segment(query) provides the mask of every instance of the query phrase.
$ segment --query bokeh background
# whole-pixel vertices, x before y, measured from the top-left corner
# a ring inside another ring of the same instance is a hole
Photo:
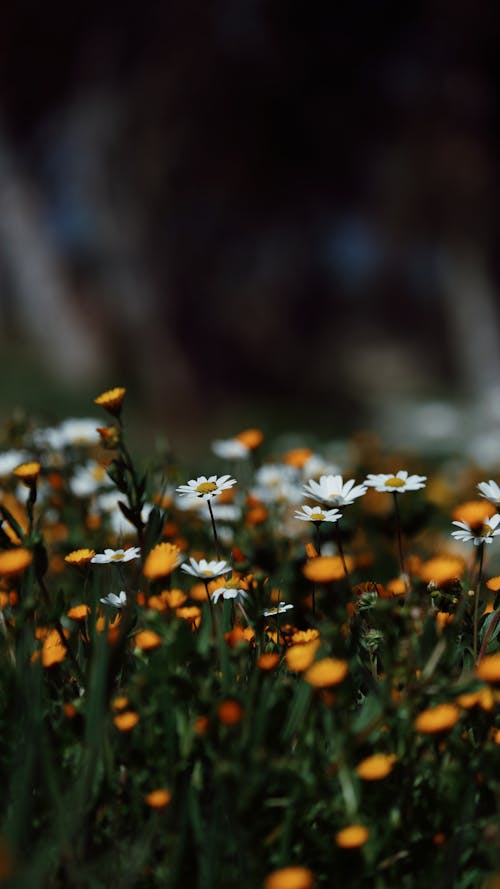
[[[137,425],[167,433],[177,447],[201,448],[212,438],[258,424],[273,436],[289,429],[329,437],[367,426],[403,444],[466,442],[474,460],[493,463],[500,447],[500,338],[497,307],[499,207],[498,25],[496,5],[476,0],[436,0],[415,4],[360,1],[325,5],[274,0],[178,0],[136,3],[77,0],[70,4],[6,0],[0,12],[0,416],[5,419],[16,407],[53,417],[88,413],[94,394],[113,385],[126,385]]]

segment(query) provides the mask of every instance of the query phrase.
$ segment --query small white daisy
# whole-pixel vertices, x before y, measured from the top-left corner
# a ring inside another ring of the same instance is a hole
[[[244,459],[249,455],[250,451],[248,447],[236,438],[214,440],[211,446],[214,453],[220,458],[230,460],[239,460]]]
[[[295,512],[295,518],[304,521],[321,523],[319,522],[337,522],[342,516],[338,509],[322,510],[320,506],[311,507],[304,504],[301,509]]]
[[[460,530],[451,532],[451,536],[460,541],[465,542],[472,541],[475,546],[492,543],[494,537],[500,535],[500,528],[496,526],[500,523],[500,514],[496,514],[484,521],[479,533],[471,528],[467,522],[459,521],[453,521],[453,525],[457,526]]]
[[[478,487],[481,496],[487,499],[492,503],[496,505],[500,505],[500,487],[495,481],[490,479],[489,482],[481,482],[477,484],[477,489]]]
[[[364,485],[355,486],[355,479],[350,479],[344,483],[342,475],[322,475],[318,482],[311,478],[308,483],[304,485],[304,491],[314,499],[318,500],[323,503],[329,503],[336,506],[343,506],[352,504],[354,500],[362,496],[366,493],[367,489]]]
[[[251,489],[250,493],[265,504],[284,503],[298,505],[303,496],[298,492],[297,487],[299,472],[296,468],[288,465],[266,464],[257,469],[254,476],[255,485]]]
[[[106,605],[112,606],[116,608],[122,608],[126,606],[127,600],[127,596],[125,591],[122,591],[117,595],[113,593],[109,593],[106,597],[100,598],[100,602]]]
[[[126,550],[120,549],[115,550],[108,548],[105,549],[103,554],[96,554],[91,560],[92,563],[101,564],[111,564],[128,562],[135,559],[140,558],[140,547],[131,547]]]
[[[248,597],[248,593],[246,590],[236,587],[228,586],[226,587],[219,588],[213,592],[211,597],[213,602],[216,604],[221,596],[226,600],[234,599],[237,602],[244,602]]]
[[[181,496],[193,496],[203,500],[210,500],[218,495],[223,491],[231,488],[236,484],[236,480],[227,475],[219,477],[212,475],[209,477],[203,476],[189,480],[187,484],[177,487],[176,492]]]
[[[265,609],[263,612],[263,616],[270,617],[278,615],[286,612],[294,607],[292,604],[287,604],[282,600],[277,607],[273,607],[269,609]]]
[[[107,486],[111,486],[111,481],[104,466],[98,461],[87,461],[84,465],[77,467],[74,474],[69,481],[69,486],[72,493],[77,497],[87,497],[93,495],[100,489]]]
[[[0,454],[0,477],[8,477],[16,467],[24,462],[28,462],[32,459],[27,452],[19,450],[9,450]]]
[[[202,558],[198,561],[191,557],[189,559],[190,564],[182,564],[180,569],[191,575],[206,581],[216,578],[226,573],[231,572],[232,568],[226,561],[215,561],[217,560],[208,561]]]
[[[363,483],[367,486],[374,487],[377,492],[391,492],[402,493],[409,491],[417,490],[425,487],[427,476],[411,475],[409,477],[407,470],[399,470],[395,475],[387,474],[369,474]]]

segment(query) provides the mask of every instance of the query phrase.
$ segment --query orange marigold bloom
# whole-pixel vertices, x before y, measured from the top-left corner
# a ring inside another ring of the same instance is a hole
[[[299,866],[289,866],[271,872],[266,878],[264,884],[264,889],[312,889],[314,882],[314,875],[309,869]]]
[[[358,824],[352,824],[339,831],[335,836],[335,842],[340,848],[349,849],[357,848],[365,844],[369,837],[369,830],[364,825]]]
[[[171,792],[165,788],[161,788],[152,791],[145,796],[145,802],[152,808],[159,810],[165,808],[170,803],[172,796]]]
[[[421,712],[417,717],[414,724],[416,731],[425,734],[434,734],[449,730],[454,726],[460,717],[460,710],[455,704],[447,703],[443,703],[427,709]]]
[[[500,682],[500,652],[493,654],[484,656],[480,662],[476,667],[476,673],[478,677],[487,682],[494,683]]]
[[[34,461],[21,464],[13,470],[13,474],[29,487],[37,480],[41,470],[41,463]]]
[[[400,595],[404,595],[407,590],[404,583],[402,579],[398,577],[391,580],[386,584],[386,589],[395,596]]]
[[[442,633],[443,628],[454,621],[454,615],[453,613],[438,611],[435,616],[438,627],[438,631]]]
[[[153,650],[159,647],[162,643],[161,636],[156,632],[149,630],[145,630],[140,632],[136,635],[134,640],[137,647],[142,650],[147,651]]]
[[[240,642],[245,643],[249,643],[253,641],[255,637],[254,631],[248,627],[241,627],[240,625],[236,624],[231,631],[225,633],[224,636],[225,640],[231,648],[236,647]]]
[[[123,400],[126,393],[126,389],[122,387],[116,387],[106,391],[93,400],[95,404],[102,407],[112,414],[116,416],[120,415]]]
[[[180,563],[180,551],[178,547],[173,544],[166,542],[157,544],[147,555],[143,568],[143,575],[150,580],[155,580],[168,576]]]
[[[110,426],[106,427],[97,427],[96,430],[100,437],[102,445],[107,449],[115,449],[119,446],[121,439],[121,432],[119,428],[115,426]]]
[[[65,715],[69,719],[74,719],[77,714],[77,710],[74,704],[70,702],[66,702],[63,707],[63,711]]]
[[[87,548],[83,548],[71,552],[64,557],[65,560],[68,564],[80,567],[85,566],[90,563],[91,559],[95,556],[95,550]]]
[[[319,640],[314,640],[307,643],[292,645],[286,652],[285,657],[288,670],[295,672],[302,672],[308,669],[313,662],[317,650],[320,644]]]
[[[6,550],[0,553],[0,576],[5,577],[9,577],[17,575],[23,572],[31,563],[33,559],[33,553],[25,548],[21,547],[14,549]]]
[[[382,779],[389,775],[393,768],[396,758],[394,754],[377,753],[370,756],[361,761],[356,768],[357,775],[364,780],[370,781],[374,781]]]
[[[457,557],[444,555],[434,557],[422,564],[420,568],[420,575],[423,580],[428,583],[432,581],[438,585],[449,582],[463,576],[465,565],[463,560]]]
[[[200,626],[201,620],[201,609],[197,606],[186,606],[176,609],[176,615],[180,618],[188,621],[191,625],[192,630],[196,630]]]
[[[334,658],[324,658],[311,665],[306,671],[304,677],[309,684],[316,688],[327,688],[338,684],[342,682],[347,674],[348,670],[348,664],[346,661]]]
[[[268,652],[260,655],[257,661],[257,664],[260,669],[265,672],[274,670],[278,666],[280,659],[280,655],[277,653]]]
[[[125,695],[118,695],[112,700],[111,705],[112,709],[117,712],[124,710],[128,707],[129,703],[129,698]]]
[[[303,574],[310,581],[318,583],[325,583],[342,579],[345,575],[342,559],[338,556],[318,556],[308,560],[303,567]],[[351,571],[353,563],[351,558],[347,555],[346,560],[347,571]]]
[[[117,714],[113,719],[114,724],[120,731],[125,732],[131,731],[137,724],[140,718],[137,712],[128,710]]]
[[[245,523],[247,527],[253,527],[264,523],[268,518],[268,512],[266,508],[262,505],[249,508],[246,514],[245,519]]]
[[[90,612],[90,607],[85,604],[78,604],[69,609],[67,616],[71,619],[76,621],[80,621],[85,619]]]
[[[481,500],[467,501],[455,507],[452,513],[453,520],[457,520],[465,522],[473,529],[481,528],[485,521],[496,513],[496,507],[487,500],[483,499]]]
[[[291,641],[292,645],[303,644],[309,643],[319,639],[320,637],[319,631],[315,628],[311,628],[307,630],[298,630],[292,634]]]
[[[313,455],[313,451],[307,447],[300,447],[298,448],[294,448],[286,452],[283,457],[283,462],[288,465],[290,465],[299,469],[302,469],[307,462]]]
[[[495,576],[486,581],[486,586],[491,590],[496,592],[496,591],[500,590],[500,576]]]
[[[65,659],[67,651],[65,646],[62,641],[59,632],[55,629],[48,632],[44,639],[42,649],[42,665],[47,668],[61,662]]]
[[[244,430],[236,435],[234,437],[249,449],[254,450],[259,447],[263,440],[263,434],[261,430],[253,428]]]
[[[239,702],[232,699],[228,699],[220,703],[217,710],[218,717],[220,722],[225,725],[230,726],[238,724],[241,720],[243,716],[243,707]]]
[[[176,609],[183,606],[187,600],[186,594],[180,589],[174,588],[174,589],[162,591],[161,596],[167,606],[172,609]]]
[[[201,715],[196,718],[194,722],[193,729],[195,734],[200,735],[205,734],[208,728],[209,724],[209,720],[207,716]]]

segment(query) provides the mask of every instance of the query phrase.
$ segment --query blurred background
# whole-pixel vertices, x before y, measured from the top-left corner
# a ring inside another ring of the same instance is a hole
[[[140,428],[166,432],[177,446],[188,448],[257,424],[273,435],[289,429],[329,437],[367,426],[405,445],[419,445],[418,435],[444,445],[475,436],[473,458],[498,463],[500,411],[500,333],[498,317],[500,183],[496,5],[476,0],[435,0],[412,5],[368,0],[323,6],[283,0],[165,0],[158,2],[75,0],[70,4],[6,0],[0,14],[0,415],[3,420],[17,407],[53,417],[91,413],[92,398],[103,389],[124,384]]]

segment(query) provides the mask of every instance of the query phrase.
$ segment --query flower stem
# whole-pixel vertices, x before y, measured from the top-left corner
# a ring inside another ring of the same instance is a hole
[[[210,499],[208,499],[207,502],[211,520],[213,533],[217,560],[220,560],[220,551],[215,521],[211,504]]]
[[[474,663],[477,659],[478,649],[478,625],[479,603],[479,596],[482,579],[484,552],[484,542],[480,544],[478,554],[478,573],[474,599],[473,630],[473,649]]]
[[[405,568],[405,564],[402,541],[401,523],[400,516],[398,498],[398,492],[393,490],[394,506],[396,523],[398,546],[400,570],[400,574],[405,586],[405,588],[408,592],[409,586],[408,579]]]
[[[352,588],[351,583],[344,552],[343,547],[339,521],[337,521],[335,525],[338,551],[342,564],[346,579],[347,586],[350,594],[352,592]]]

